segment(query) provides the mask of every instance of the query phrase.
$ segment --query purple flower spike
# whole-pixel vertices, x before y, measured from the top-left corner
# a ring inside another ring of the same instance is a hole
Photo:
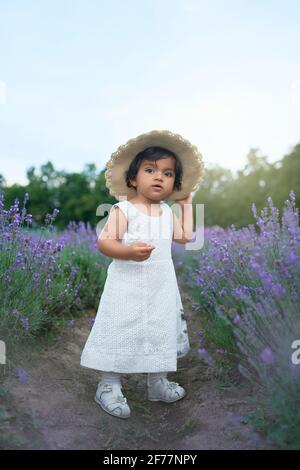
[[[261,359],[264,363],[268,365],[272,365],[275,361],[275,359],[272,351],[270,347],[266,347],[261,353],[260,355]]]
[[[204,335],[202,331],[198,331],[197,334],[199,342],[199,346],[202,347],[205,341]]]
[[[242,417],[232,412],[227,412],[227,419],[229,423],[235,426],[240,426],[242,422]]]
[[[227,294],[227,289],[226,288],[222,288],[219,293],[220,296],[226,296]]]
[[[23,202],[24,206],[25,206],[29,199],[29,194],[27,191],[24,196],[24,198]]]
[[[198,354],[200,358],[206,357],[208,353],[207,352],[205,348],[199,348],[198,350]]]
[[[297,262],[298,258],[298,256],[293,252],[289,253],[285,258],[285,263],[288,265],[295,264]]]
[[[211,365],[213,363],[213,359],[212,358],[209,354],[205,348],[199,348],[198,350],[198,354],[199,358],[205,362],[207,364]]]
[[[240,315],[237,314],[234,318],[233,321],[234,324],[238,324],[239,323],[241,319]]]
[[[19,381],[23,383],[27,381],[28,379],[28,374],[21,366],[17,366],[15,370]]]
[[[29,321],[27,317],[24,317],[20,319],[20,321],[22,325],[22,326],[27,332],[29,329]]]
[[[275,296],[279,298],[281,298],[285,295],[286,291],[286,289],[278,283],[272,286],[272,290]]]

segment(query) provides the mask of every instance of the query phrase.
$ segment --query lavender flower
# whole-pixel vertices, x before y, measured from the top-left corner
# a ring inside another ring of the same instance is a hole
[[[286,255],[284,260],[287,265],[291,265],[296,263],[298,260],[298,256],[293,252],[291,252],[287,255]]]
[[[261,359],[264,363],[268,365],[272,365],[273,364],[275,360],[273,352],[270,347],[266,347],[261,353],[260,355]]]
[[[281,298],[285,295],[286,291],[286,290],[281,284],[277,283],[272,286],[272,291],[276,297]]]
[[[227,419],[229,423],[230,424],[235,426],[238,427],[242,424],[242,417],[232,412],[227,412]]]
[[[27,331],[29,330],[29,319],[26,317],[22,317],[21,319],[20,317],[20,321],[21,323],[23,328]]]
[[[198,351],[198,357],[206,363],[206,364],[211,365],[214,363],[213,358],[209,355],[208,351],[204,348],[199,348]]]
[[[28,379],[28,374],[21,366],[17,366],[15,370],[15,371],[17,375],[18,380],[22,383],[26,382]]]

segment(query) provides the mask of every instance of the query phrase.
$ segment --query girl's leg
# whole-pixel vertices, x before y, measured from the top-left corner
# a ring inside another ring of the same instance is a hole
[[[167,373],[169,372],[159,372],[157,373],[148,373],[147,378],[147,385],[150,386],[152,385],[158,380],[162,377],[167,378]]]
[[[151,401],[162,401],[170,403],[178,400],[182,398],[186,395],[184,388],[180,386],[177,382],[172,382],[168,381],[167,376],[167,372],[161,372],[157,373],[148,373],[147,379],[148,391],[148,399]]]
[[[98,385],[95,397],[95,401],[108,413],[114,416],[122,418],[128,418],[130,415],[130,409],[128,405],[127,400],[124,396],[122,392],[121,377],[121,373],[113,372],[101,371],[101,380]]]
[[[121,387],[121,377],[122,377],[121,373],[113,372],[101,371],[101,383],[116,384],[120,385]]]

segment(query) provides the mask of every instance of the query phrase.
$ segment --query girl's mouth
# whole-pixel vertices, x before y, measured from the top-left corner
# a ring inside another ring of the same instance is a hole
[[[162,190],[163,188],[159,185],[152,185],[153,188],[158,190]]]

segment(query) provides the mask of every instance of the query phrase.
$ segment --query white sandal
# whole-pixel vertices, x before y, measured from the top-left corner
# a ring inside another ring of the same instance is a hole
[[[95,397],[96,403],[100,405],[103,410],[112,415],[116,417],[123,418],[130,418],[130,409],[127,403],[127,399],[123,395],[119,384],[113,384],[103,383],[99,382]]]
[[[179,400],[183,398],[186,394],[185,389],[175,382],[169,382],[166,378],[162,377],[150,385],[148,382],[148,400],[153,401],[162,401],[168,403],[174,402]]]

